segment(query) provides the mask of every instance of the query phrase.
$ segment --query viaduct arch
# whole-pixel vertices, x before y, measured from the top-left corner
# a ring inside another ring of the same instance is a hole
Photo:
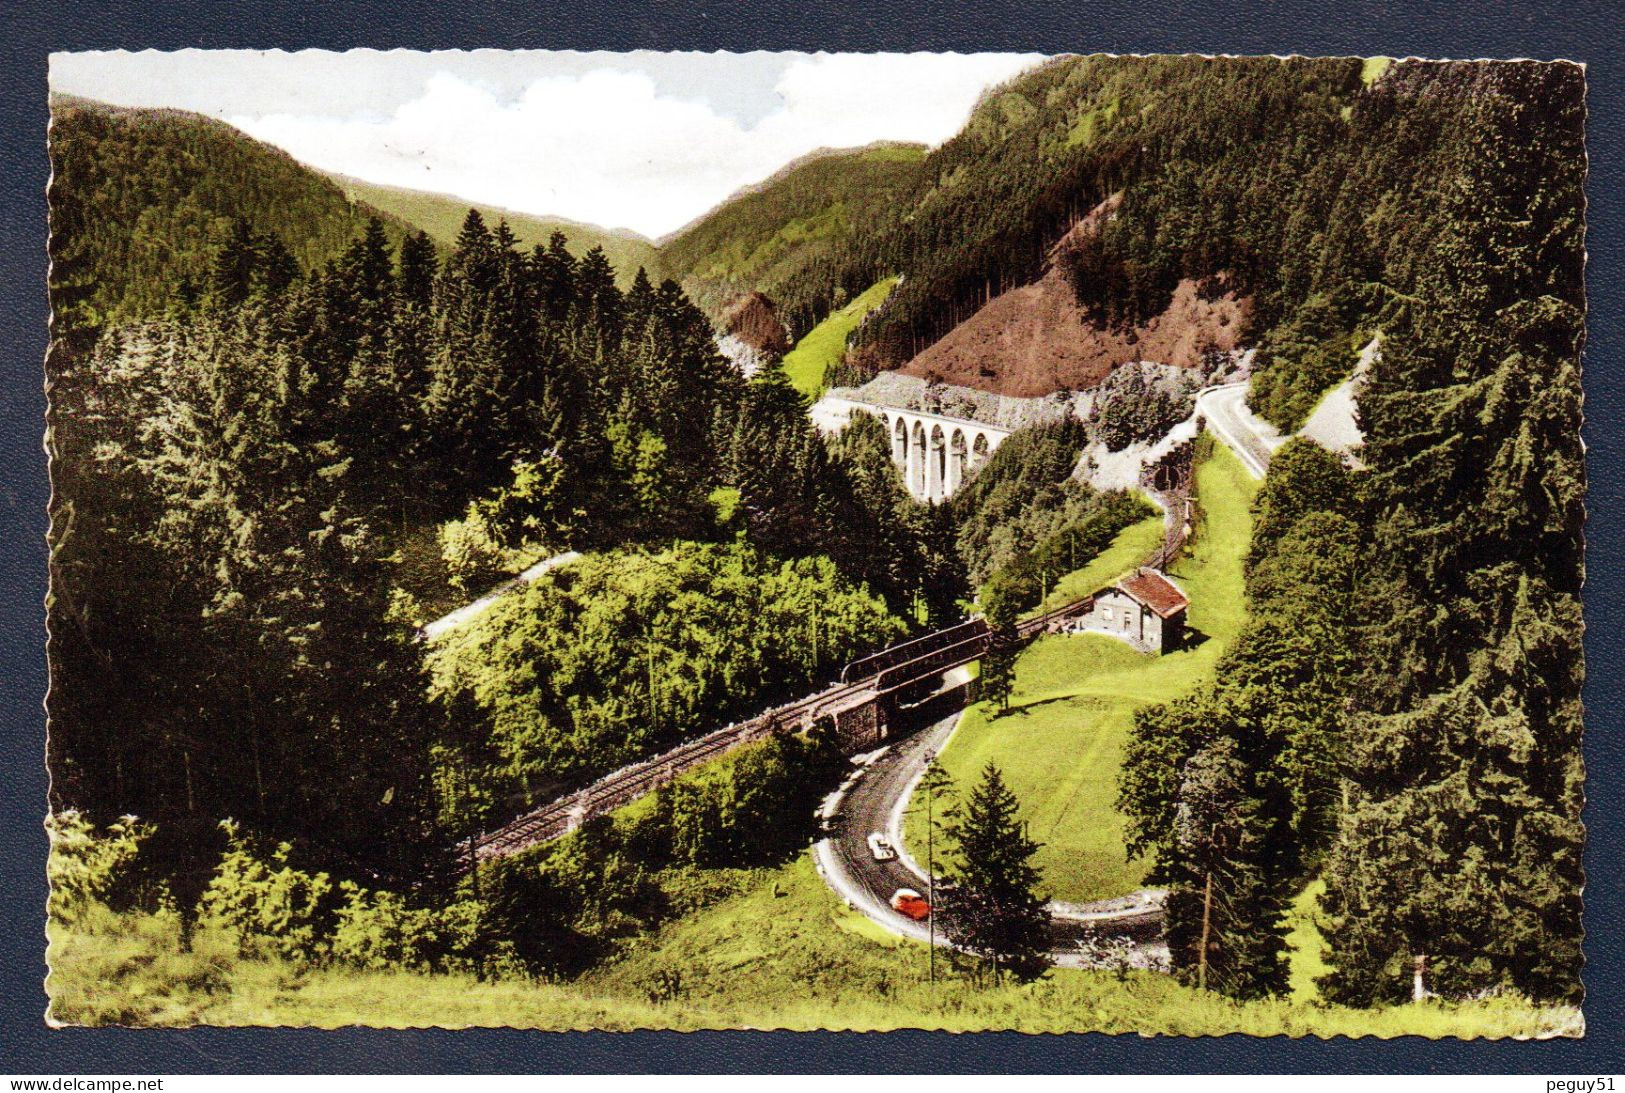
[[[901,472],[910,494],[920,500],[939,502],[953,495],[1010,435],[1010,430],[967,419],[862,402],[828,395],[812,407],[811,415],[816,426],[829,433],[844,430],[854,412],[862,412],[880,418],[890,436],[892,460]]]

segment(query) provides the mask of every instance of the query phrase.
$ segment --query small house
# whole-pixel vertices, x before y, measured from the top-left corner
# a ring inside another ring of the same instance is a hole
[[[1161,571],[1149,567],[1141,567],[1096,593],[1089,608],[1072,620],[1068,628],[1073,632],[1100,632],[1118,638],[1144,652],[1166,653],[1178,648],[1183,638],[1189,600],[1180,588]]]

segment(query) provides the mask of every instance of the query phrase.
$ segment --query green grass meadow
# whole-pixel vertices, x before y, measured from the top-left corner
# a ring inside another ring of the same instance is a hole
[[[786,374],[798,391],[810,400],[818,400],[824,389],[825,369],[844,355],[848,336],[867,315],[882,303],[900,280],[894,276],[878,282],[813,328],[785,356],[783,366]]]
[[[1216,662],[1246,619],[1242,565],[1251,535],[1250,505],[1258,487],[1227,448],[1215,444],[1214,453],[1196,472],[1203,521],[1185,556],[1169,571],[1190,596],[1189,625],[1199,638],[1194,645],[1164,656],[1141,654],[1111,638],[1095,634],[1046,636],[1033,643],[1018,659],[1010,713],[996,718],[986,703],[968,709],[940,760],[959,785],[970,785],[989,761],[997,765],[1021,803],[1031,836],[1043,845],[1037,857],[1050,899],[1079,902],[1124,894],[1142,885],[1145,864],[1125,859],[1122,818],[1115,808],[1116,781],[1136,708],[1177,698],[1213,676]],[[1150,518],[1125,530],[1103,554],[1059,583],[1047,607],[1093,592],[1144,559],[1161,538],[1160,520]],[[911,810],[906,836],[911,852],[924,844],[923,819]]]

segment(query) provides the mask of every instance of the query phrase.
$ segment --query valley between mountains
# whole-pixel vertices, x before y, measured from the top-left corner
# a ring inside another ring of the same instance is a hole
[[[209,117],[52,97],[51,250],[50,1019],[66,1025],[897,1029],[1547,1037],[1582,1033],[1582,578],[1583,80],[1573,65],[1091,56],[1053,58],[986,92],[956,135],[933,147],[890,141],[803,156],[665,238],[326,174]]]

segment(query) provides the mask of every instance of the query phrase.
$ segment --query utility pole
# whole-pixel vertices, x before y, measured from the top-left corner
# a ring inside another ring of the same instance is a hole
[[[1209,952],[1214,863],[1210,861],[1205,878],[1203,902],[1203,910],[1198,959],[1198,988],[1205,991],[1207,984],[1208,954]],[[1210,849],[1217,841],[1218,824],[1216,822],[1210,835]]]
[[[934,750],[927,749],[923,752],[924,768],[917,784],[917,793],[924,795],[927,820],[927,856],[926,881],[928,908],[927,921],[929,938],[928,963],[931,984],[935,984],[937,895],[936,890],[937,872],[935,854],[935,798],[950,786],[946,776],[936,762],[937,756]]]
[[[646,635],[646,656],[649,702],[649,715],[651,727],[656,727],[658,719],[657,713],[653,648],[653,637],[652,632]]]
[[[927,818],[928,860],[927,866],[929,958],[929,981],[934,987],[935,977],[935,916],[937,911],[934,887],[935,872],[934,855],[934,820],[933,805],[935,793],[934,788],[928,785],[926,795]],[[928,750],[925,754],[926,771],[929,772],[935,755]]]
[[[468,849],[470,878],[474,899],[480,899],[479,863],[475,827],[471,824],[468,835]],[[463,798],[461,811],[467,809],[471,811],[470,804],[472,797],[472,779],[468,773],[466,756],[458,765],[462,778]],[[473,817],[465,816],[465,822]]]
[[[813,610],[809,615],[809,621],[811,645],[811,656],[809,666],[809,681],[813,680],[816,676],[819,664],[818,635],[818,606],[816,603]]]
[[[1210,930],[1213,877],[1212,869],[1208,869],[1206,876],[1203,900],[1203,913],[1199,949],[1198,982],[1199,989],[1205,990],[1207,985],[1207,967]]]

